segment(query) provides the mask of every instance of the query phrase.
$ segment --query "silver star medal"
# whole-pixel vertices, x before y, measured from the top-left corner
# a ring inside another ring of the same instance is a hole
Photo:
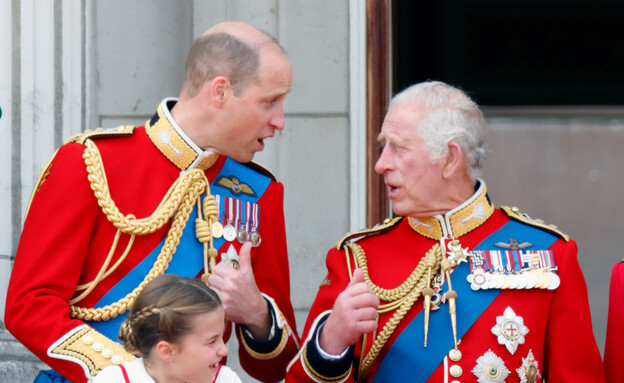
[[[522,358],[523,363],[521,367],[516,369],[516,371],[521,379],[519,383],[535,383],[541,376],[539,371],[538,364],[533,355],[532,350],[530,350],[526,358]]]
[[[472,371],[477,378],[479,383],[504,383],[506,378],[511,372],[506,367],[502,359],[494,354],[490,349],[483,355],[477,359],[477,364]]]
[[[467,259],[469,256],[468,248],[462,248],[462,247],[458,240],[453,240],[448,243],[447,247],[450,253],[448,259],[453,266],[457,266],[462,262],[467,262]]]
[[[516,351],[519,344],[525,344],[525,336],[529,331],[528,327],[525,326],[523,318],[515,314],[511,307],[507,307],[505,310],[503,315],[496,318],[497,323],[491,330],[493,334],[497,336],[498,343],[506,346],[507,350],[513,355]]]
[[[230,245],[226,253],[222,253],[220,263],[224,263],[229,265],[233,267],[234,269],[238,270],[239,268],[239,256],[233,246],[234,245]]]

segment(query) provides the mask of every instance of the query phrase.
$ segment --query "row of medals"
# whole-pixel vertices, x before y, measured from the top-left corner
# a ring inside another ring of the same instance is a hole
[[[516,273],[494,272],[490,272],[486,271],[482,268],[476,268],[468,275],[467,279],[471,284],[472,290],[503,289],[531,289],[536,288],[554,290],[558,288],[560,284],[560,278],[556,273],[545,268],[538,268],[524,269]]]
[[[534,269],[528,270],[515,274],[496,273],[486,272],[482,269],[476,269],[468,277],[468,282],[473,282],[475,286],[471,286],[473,290],[502,289],[531,289],[536,288],[554,290],[560,285],[560,279],[558,275],[553,272],[542,269]]]
[[[517,271],[519,272],[487,271],[479,266],[475,267],[467,277],[468,282],[471,283],[472,290],[505,289],[531,289],[536,288],[554,290],[558,288],[560,284],[560,280],[559,276],[548,268],[541,268],[539,258],[535,256],[532,262],[534,268],[527,268]],[[453,240],[448,245],[451,263],[455,266],[467,259],[471,258],[467,248],[463,249],[457,240]]]
[[[211,228],[213,238],[219,238],[223,237],[226,241],[231,242],[235,240],[242,244],[247,242],[251,242],[253,247],[258,247],[261,242],[261,238],[259,232],[254,228],[248,231],[245,225],[242,225],[237,229],[230,220],[224,227],[218,220],[213,222]]]

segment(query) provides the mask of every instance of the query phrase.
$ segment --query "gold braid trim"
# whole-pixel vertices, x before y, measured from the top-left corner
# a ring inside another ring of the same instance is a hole
[[[366,257],[362,248],[353,242],[346,245],[352,250],[356,267],[362,269],[365,281],[373,290],[374,293],[379,299],[390,303],[382,305],[378,308],[378,313],[383,313],[398,309],[384,326],[382,330],[375,338],[372,347],[360,363],[359,369],[358,380],[366,377],[374,361],[400,322],[419,298],[423,289],[430,285],[430,281],[427,275],[427,271],[430,267],[434,276],[443,258],[443,251],[439,244],[435,244],[425,255],[411,274],[401,285],[396,288],[388,290],[375,285],[371,280],[369,276]]]
[[[304,346],[301,359],[304,369],[315,381],[325,383],[330,383],[343,382],[348,377],[351,372],[351,369],[348,369],[347,371],[336,377],[328,377],[319,373],[312,367],[307,357],[307,347]]]
[[[264,360],[271,359],[281,353],[286,345],[289,337],[289,333],[286,327],[281,328],[282,333],[281,338],[279,343],[274,350],[268,353],[260,353],[252,349],[249,345],[245,339],[243,335],[243,329],[239,325],[240,342],[248,353],[253,357],[257,359]],[[287,322],[281,312],[278,312],[279,319],[275,318],[281,322]]]
[[[134,361],[136,357],[127,351],[120,345],[87,325],[81,325],[71,331],[56,342],[48,349],[48,356],[59,359],[69,360],[82,366],[86,374],[88,370],[87,377],[92,378],[100,371],[107,366],[118,365],[124,362]]]
[[[87,166],[88,176],[93,191],[103,212],[111,223],[124,233],[135,235],[143,235],[152,233],[161,228],[172,217],[189,193],[191,188],[200,189],[205,189],[208,184],[203,171],[194,169],[182,174],[171,187],[152,215],[148,217],[140,219],[125,216],[119,211],[111,197],[102,160],[96,145],[93,141],[88,139],[83,157]],[[192,199],[191,204],[196,201]],[[200,194],[204,191],[200,190]]]
[[[78,290],[87,290],[82,294],[70,302],[70,317],[88,321],[110,320],[131,309],[136,297],[147,283],[166,270],[175,252],[186,223],[196,201],[207,191],[207,198],[214,197],[210,195],[209,184],[203,171],[194,169],[182,173],[166,194],[152,215],[146,218],[137,219],[131,214],[125,216],[119,211],[111,197],[100,153],[93,141],[88,140],[84,143],[86,147],[83,157],[87,166],[88,178],[99,205],[109,221],[119,230],[114,241],[108,256],[97,277],[92,282],[79,286]],[[103,279],[115,270],[128,253],[134,236],[153,233],[169,221],[175,215],[163,246],[153,266],[143,281],[130,293],[118,301],[100,308],[84,308],[74,305],[81,300]],[[119,232],[131,235],[131,241],[120,259],[111,269],[107,269],[117,244]],[[209,220],[217,219],[210,214]]]

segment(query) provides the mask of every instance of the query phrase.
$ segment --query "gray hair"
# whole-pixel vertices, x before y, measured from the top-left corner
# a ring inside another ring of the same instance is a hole
[[[465,155],[467,171],[473,181],[480,177],[482,165],[485,160],[486,154],[484,146],[486,138],[486,122],[477,104],[462,91],[458,89],[439,81],[429,81],[410,86],[393,97],[389,106],[389,110],[398,105],[406,105],[423,112],[419,121],[414,121],[414,129],[430,150],[429,160],[434,163],[448,155],[448,142],[455,142],[461,147]]]

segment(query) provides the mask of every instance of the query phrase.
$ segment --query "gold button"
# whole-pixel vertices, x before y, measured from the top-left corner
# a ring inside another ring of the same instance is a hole
[[[89,335],[84,335],[82,339],[83,343],[87,344],[85,345],[90,345],[94,343],[94,339],[93,337]]]
[[[455,348],[449,352],[449,357],[452,361],[456,362],[460,360],[462,358],[462,354],[461,351]]]
[[[115,354],[117,355],[112,356],[111,361],[113,364],[118,365],[122,363],[123,361],[123,357],[119,355]]]
[[[457,378],[461,376],[463,372],[462,368],[458,365],[454,365],[450,367],[450,373],[453,377]]]
[[[94,343],[92,347],[96,352],[101,352],[103,348],[103,345],[100,343]]]
[[[103,349],[102,352],[102,356],[107,359],[112,357],[114,353],[113,352],[111,349]]]

